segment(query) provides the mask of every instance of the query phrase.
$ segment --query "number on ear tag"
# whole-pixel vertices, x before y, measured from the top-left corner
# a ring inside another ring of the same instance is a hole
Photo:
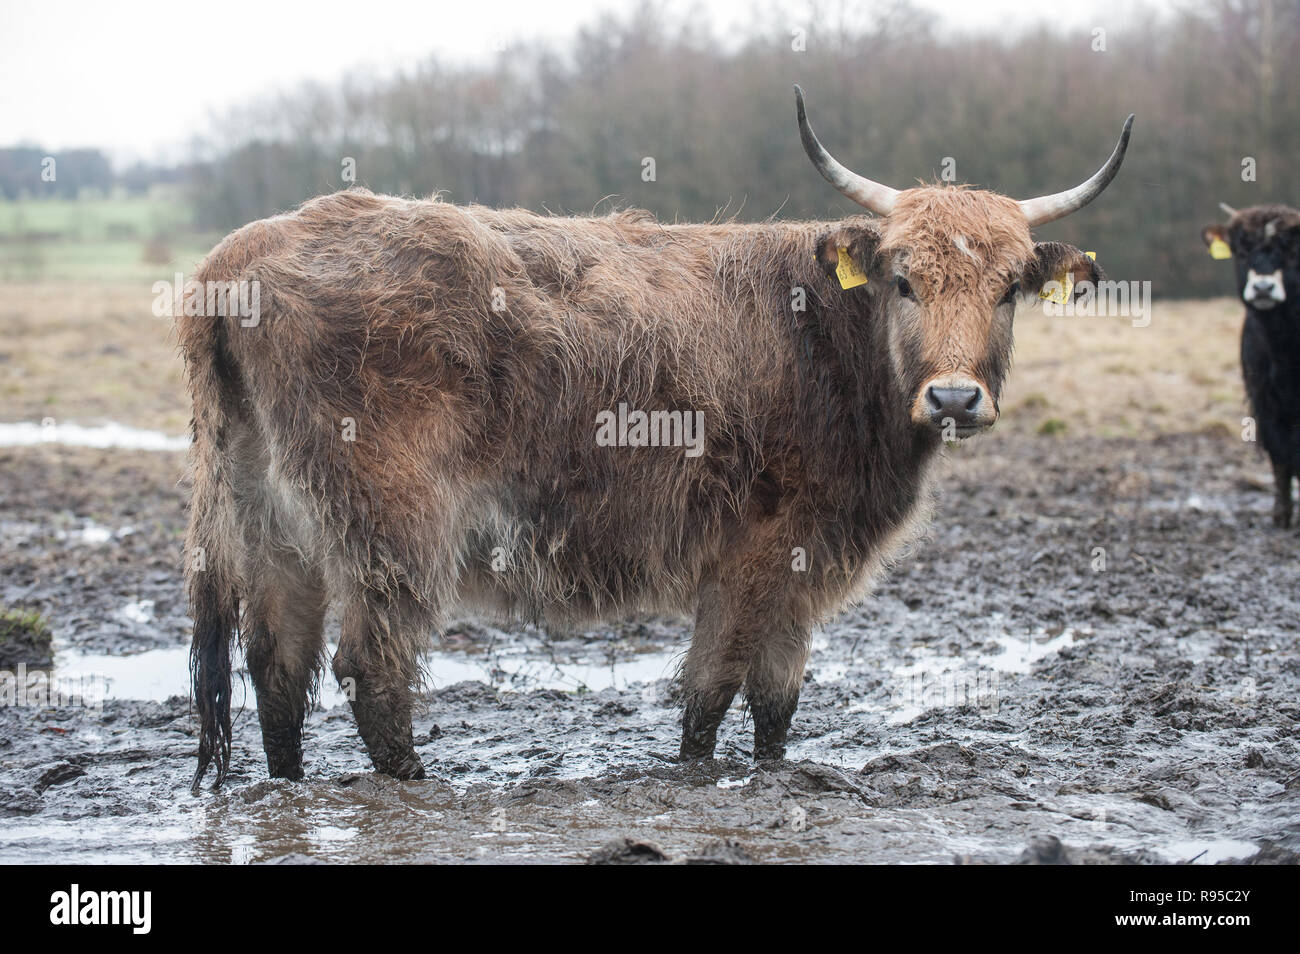
[[[867,283],[868,279],[865,273],[860,270],[849,254],[846,247],[839,247],[836,273],[842,288],[846,290]]]

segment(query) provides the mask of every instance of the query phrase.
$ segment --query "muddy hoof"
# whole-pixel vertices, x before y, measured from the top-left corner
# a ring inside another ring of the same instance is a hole
[[[297,782],[304,780],[305,774],[302,766],[300,762],[297,766],[292,765],[286,766],[285,765],[269,767],[269,777],[273,779],[279,779]]]
[[[714,752],[700,753],[693,753],[681,752],[676,760],[680,764],[686,764],[710,762],[714,760]]]
[[[301,781],[304,777],[302,753],[299,745],[286,746],[279,751],[273,749],[266,752],[269,777],[273,779],[282,779],[292,781]]]
[[[382,766],[376,764],[376,771],[382,774],[387,775],[401,781],[423,780],[427,777],[425,769],[421,762],[416,757],[399,763]]]
[[[680,749],[677,761],[682,763],[713,761],[716,744],[689,744],[684,740]]]

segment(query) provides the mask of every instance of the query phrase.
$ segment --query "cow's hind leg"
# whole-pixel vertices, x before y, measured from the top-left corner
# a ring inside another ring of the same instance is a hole
[[[1294,475],[1292,469],[1288,464],[1273,458],[1272,463],[1275,481],[1275,501],[1273,511],[1273,520],[1276,527],[1285,529],[1291,527],[1293,506],[1292,495],[1292,479]]]
[[[342,636],[332,667],[350,701],[360,734],[376,771],[401,779],[424,779],[425,770],[414,750],[412,728],[413,689],[421,645],[427,631],[426,615],[416,611],[412,600],[405,598],[395,602],[368,594],[355,598],[344,614]]]
[[[271,559],[254,570],[258,583],[245,608],[246,660],[255,691],[269,773],[272,778],[302,779],[302,731],[314,683],[320,669],[324,648],[323,627],[326,599],[320,576],[302,566],[294,555],[285,554],[281,559]]]

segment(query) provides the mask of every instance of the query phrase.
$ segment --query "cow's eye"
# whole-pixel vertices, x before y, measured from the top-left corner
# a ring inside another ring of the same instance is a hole
[[[998,304],[1007,304],[1013,301],[1015,297],[1019,294],[1021,286],[1018,280],[1010,286]]]
[[[914,299],[915,297],[912,287],[906,278],[897,275],[896,280],[896,285],[900,296],[905,299]]]

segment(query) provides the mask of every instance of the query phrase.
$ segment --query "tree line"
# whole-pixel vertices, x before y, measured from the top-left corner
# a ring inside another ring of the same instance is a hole
[[[1300,203],[1290,170],[1300,146],[1300,106],[1294,64],[1300,61],[1300,5],[1279,0],[1207,0],[1172,14],[1140,8],[1122,20],[1068,32],[1048,30],[954,35],[907,3],[879,5],[856,17],[852,6],[810,8],[805,25],[786,14],[756,15],[749,36],[719,38],[697,16],[673,17],[650,2],[625,15],[601,15],[560,45],[518,43],[481,66],[456,66],[434,60],[385,78],[350,76],[249,105],[211,122],[189,171],[199,227],[225,229],[292,207],[308,197],[355,184],[386,192],[583,215],[629,205],[645,208],[667,221],[785,217],[835,218],[856,210],[819,178],[800,149],[791,85],[806,89],[811,119],[826,147],[853,169],[896,187],[935,181],[968,182],[1023,198],[1072,186],[1104,162],[1128,113],[1138,114],[1125,168],[1101,201],[1038,235],[1093,249],[1112,278],[1152,281],[1157,294],[1178,297],[1225,293],[1224,276],[1203,253],[1199,227],[1221,217],[1217,204]]]

